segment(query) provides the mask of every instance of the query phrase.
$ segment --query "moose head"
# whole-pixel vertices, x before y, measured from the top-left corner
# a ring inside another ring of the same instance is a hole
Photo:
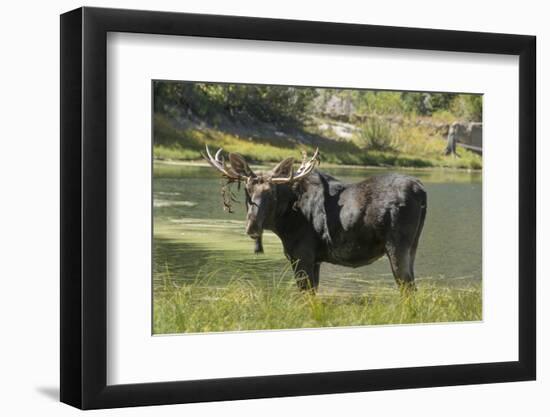
[[[295,183],[311,174],[320,161],[318,148],[314,153],[312,157],[308,158],[306,152],[303,152],[303,159],[299,168],[295,172],[293,167],[294,161],[293,157],[286,158],[269,171],[264,173],[254,173],[246,161],[241,155],[234,153],[228,155],[230,166],[226,166],[224,157],[220,148],[213,157],[206,145],[206,155],[202,155],[210,165],[221,173],[223,178],[227,179],[228,183],[238,182],[244,184],[246,198],[247,214],[246,233],[253,239],[257,241],[256,251],[261,253],[261,236],[264,229],[272,225],[279,210],[285,205],[281,198],[278,187]]]

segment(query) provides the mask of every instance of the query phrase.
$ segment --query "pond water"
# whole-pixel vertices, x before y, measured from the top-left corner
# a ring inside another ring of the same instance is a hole
[[[154,242],[153,247],[153,269],[155,286],[168,281],[177,283],[207,278],[209,285],[222,286],[232,278],[274,281],[292,278],[279,238],[269,232],[264,233],[264,255],[253,254],[253,242],[244,232],[245,213],[243,192],[233,187],[241,203],[235,203],[231,214],[223,211],[219,176],[209,167],[155,163],[153,185]],[[399,170],[417,177],[426,185],[428,196],[428,210],[425,224],[417,252],[415,268],[417,283],[428,282],[449,286],[466,286],[482,279],[482,186],[481,173],[448,170],[414,171]],[[320,292],[354,293],[363,292],[381,285],[391,287],[394,283],[388,260],[384,257],[370,265],[354,269],[327,264],[321,265]],[[396,170],[331,167],[322,166],[322,170],[345,182],[360,181],[368,176]]]

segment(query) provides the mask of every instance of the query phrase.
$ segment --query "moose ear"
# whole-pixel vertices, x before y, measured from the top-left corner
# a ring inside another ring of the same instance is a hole
[[[292,169],[294,161],[294,157],[289,157],[282,161],[272,169],[271,174],[272,172],[272,177],[282,177],[286,178],[290,176]]]
[[[229,160],[232,168],[237,174],[249,177],[254,177],[255,175],[248,165],[244,157],[239,154],[233,153],[229,153]]]

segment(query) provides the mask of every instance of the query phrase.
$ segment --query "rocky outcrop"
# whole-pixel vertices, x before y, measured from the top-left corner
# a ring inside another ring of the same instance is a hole
[[[356,111],[355,107],[350,99],[346,98],[342,98],[335,95],[332,95],[328,101],[322,104],[318,103],[319,112],[325,117],[328,117],[332,119],[343,121],[349,121],[355,115]]]

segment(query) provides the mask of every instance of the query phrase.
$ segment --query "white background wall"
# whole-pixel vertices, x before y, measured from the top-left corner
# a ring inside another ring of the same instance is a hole
[[[0,48],[0,172],[2,195],[0,219],[1,270],[0,323],[2,331],[0,351],[0,409],[3,415],[75,415],[77,410],[58,403],[59,271],[59,14],[82,5],[76,1],[63,0],[55,2],[5,2],[2,7]],[[550,406],[546,400],[550,389],[550,363],[548,359],[550,339],[549,304],[544,302],[550,295],[550,285],[547,279],[550,269],[544,258],[550,249],[550,221],[540,213],[550,210],[550,193],[542,189],[550,178],[550,165],[542,166],[544,152],[550,152],[550,146],[541,139],[548,130],[542,128],[542,116],[550,98],[549,84],[541,76],[545,70],[548,74],[550,28],[543,2],[530,0],[494,3],[465,0],[458,2],[396,0],[375,2],[344,0],[334,2],[283,0],[265,2],[250,0],[204,0],[193,2],[159,0],[89,1],[85,5],[97,6],[240,15],[466,30],[533,34],[538,36],[539,203],[538,344],[538,381],[534,382],[292,398],[100,411],[94,415],[190,415],[207,416],[220,414],[232,416],[314,414],[318,416],[351,415],[463,416],[468,415],[549,415]]]

